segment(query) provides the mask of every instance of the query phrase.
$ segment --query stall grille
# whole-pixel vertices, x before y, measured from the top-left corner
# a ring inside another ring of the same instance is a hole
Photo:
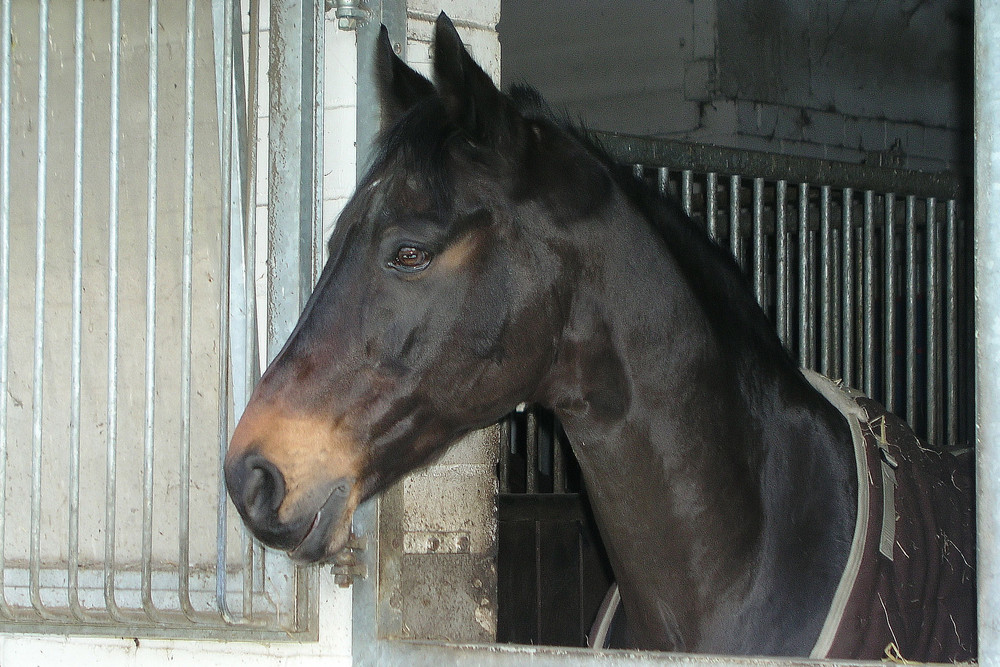
[[[254,233],[254,162],[259,13],[257,2],[160,2],[3,0],[0,10],[0,510],[0,630],[145,636],[286,638],[314,633],[307,596],[310,574],[250,540],[227,500],[221,467],[234,417],[242,408],[259,366],[253,297]],[[240,28],[241,8],[251,19],[245,47]],[[250,70],[244,77],[244,48],[248,47]]]

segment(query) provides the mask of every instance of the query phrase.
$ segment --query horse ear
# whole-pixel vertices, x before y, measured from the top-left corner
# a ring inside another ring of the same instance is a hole
[[[392,47],[386,27],[383,25],[376,43],[375,66],[382,116],[381,124],[383,128],[392,124],[397,120],[409,109],[420,100],[435,94],[434,88],[430,81],[412,69],[398,57]]]
[[[445,13],[441,12],[436,22],[434,42],[434,77],[438,92],[449,115],[475,141],[496,147],[513,136],[519,116],[506,95],[499,91],[490,78],[467,52],[453,23]]]

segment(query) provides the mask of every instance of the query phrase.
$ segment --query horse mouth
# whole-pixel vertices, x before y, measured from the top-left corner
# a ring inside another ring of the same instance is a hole
[[[357,505],[357,494],[353,480],[342,480],[334,486],[326,500],[314,516],[309,528],[298,545],[288,551],[289,556],[294,560],[303,563],[315,563],[329,560],[346,545],[349,537],[352,517]]]

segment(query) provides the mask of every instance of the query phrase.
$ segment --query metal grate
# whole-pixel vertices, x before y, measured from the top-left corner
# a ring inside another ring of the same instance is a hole
[[[637,175],[678,198],[686,212],[737,259],[784,344],[799,364],[861,389],[910,423],[917,435],[938,446],[965,447],[973,440],[972,321],[970,228],[961,214],[958,179],[948,174],[928,174],[613,135],[597,137],[613,156],[632,165]]]
[[[256,115],[256,71],[244,79],[238,2],[159,3],[4,1],[0,7],[0,349],[0,630],[159,636],[237,636],[279,639],[309,631],[306,573],[248,540],[228,502],[220,469],[234,415],[241,410],[258,365],[252,279],[254,176],[247,114]],[[249,3],[251,62],[256,62],[257,2]]]

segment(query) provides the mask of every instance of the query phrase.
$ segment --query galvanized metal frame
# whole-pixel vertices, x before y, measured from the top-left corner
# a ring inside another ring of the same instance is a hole
[[[218,426],[215,463],[218,467],[217,567],[211,575],[190,568],[190,474],[192,470],[192,354],[195,167],[195,70],[196,0],[185,4],[184,115],[180,272],[180,423],[176,588],[172,590],[153,555],[153,539],[163,507],[154,507],[157,392],[158,290],[160,160],[160,3],[148,2],[148,140],[142,149],[146,166],[144,302],[140,434],[119,433],[119,330],[127,325],[119,308],[120,296],[129,288],[119,270],[120,232],[127,229],[119,213],[121,171],[127,148],[122,142],[122,6],[120,0],[110,2],[110,87],[107,135],[109,162],[107,235],[107,401],[105,454],[104,555],[103,573],[79,561],[80,526],[82,358],[86,351],[82,320],[84,284],[84,132],[85,0],[74,4],[72,118],[72,242],[69,388],[67,561],[61,575],[41,556],[41,519],[49,501],[43,491],[43,401],[46,392],[47,250],[50,137],[49,70],[49,1],[39,5],[36,202],[34,232],[34,297],[30,463],[30,554],[21,587],[28,601],[13,603],[7,593],[12,570],[4,551],[4,537],[10,538],[6,511],[0,513],[0,631],[151,637],[219,637],[270,640],[307,639],[316,637],[315,569],[296,569],[286,557],[267,553],[247,537],[243,538],[241,582],[230,581],[231,558],[226,554],[231,511],[220,472],[233,418],[239,412],[257,373],[253,272],[253,158],[257,139],[246,134],[248,112],[256,116],[255,96],[244,90],[239,19],[233,1],[212,0],[222,194],[217,291],[219,305]],[[270,146],[273,163],[291,154],[294,163],[280,168],[294,183],[272,194],[272,225],[296,222],[287,236],[297,240],[308,229],[307,241],[289,252],[278,244],[271,244],[272,350],[285,340],[318,273],[322,185],[322,102],[323,2],[272,3],[272,26],[281,35],[272,42],[272,58],[298,57],[293,75],[273,84],[272,123],[290,130]],[[12,1],[0,2],[0,246],[0,507],[9,478],[8,408],[11,272],[11,217]],[[115,539],[120,486],[118,458],[134,442],[141,443],[142,477],[134,495],[140,503],[140,549],[135,561],[122,562]],[[192,602],[192,581],[197,577],[203,590],[208,577],[215,581],[214,611],[205,611],[204,589],[198,607]],[[84,580],[88,591],[103,584],[103,604],[80,596]],[[65,602],[52,603],[54,586],[62,589]],[[250,0],[251,14],[258,14],[256,0]],[[255,34],[249,43],[256,59]],[[257,84],[253,68],[249,84]]]
[[[1000,31],[1000,3],[996,0],[977,0],[975,8],[975,54],[976,198],[975,255],[976,309],[977,431],[978,583],[979,663],[991,667],[1000,664],[1000,374],[996,365],[1000,357],[1000,135],[1000,46],[996,38]]]

